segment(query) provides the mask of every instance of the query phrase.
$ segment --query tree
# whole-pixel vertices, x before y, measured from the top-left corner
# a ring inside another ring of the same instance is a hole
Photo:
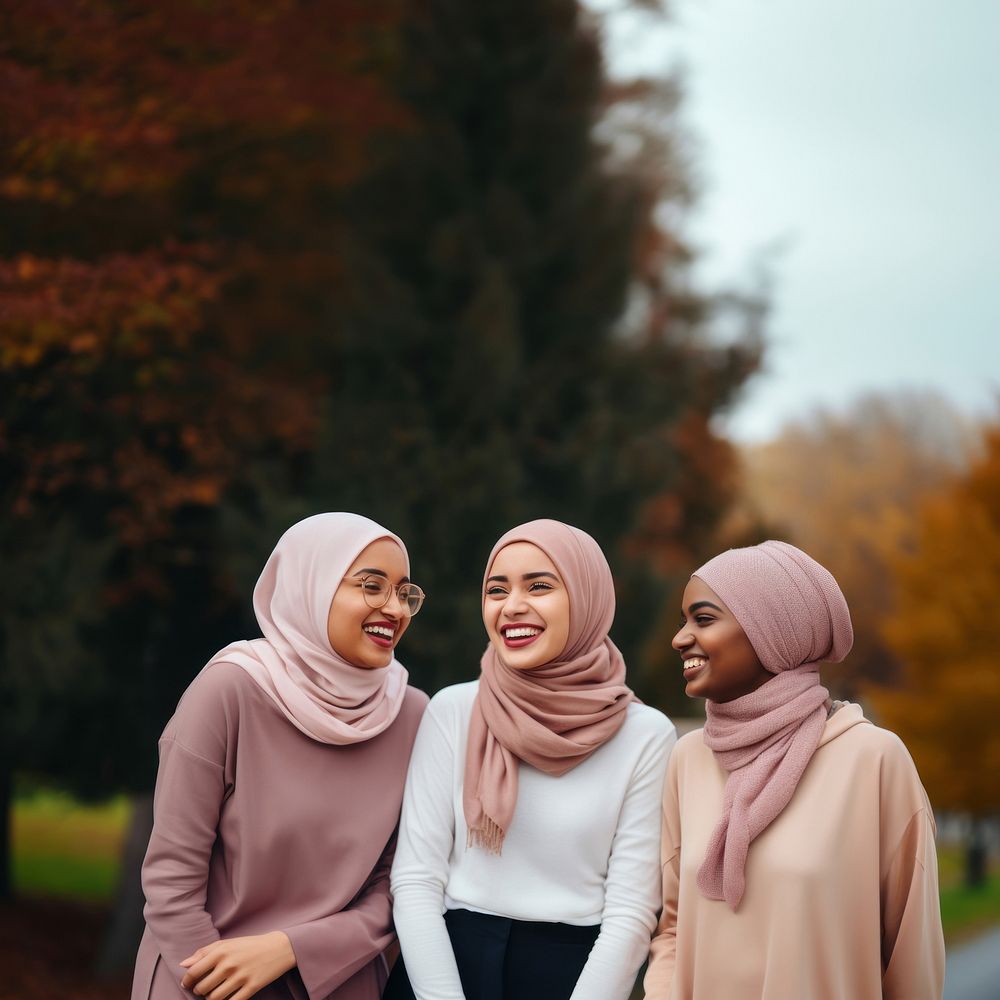
[[[609,550],[621,589],[616,636],[636,664],[676,567],[663,553],[688,550],[685,535],[699,518],[712,523],[724,505],[726,471],[688,487],[690,464],[701,445],[724,467],[731,456],[709,429],[711,417],[730,402],[758,360],[757,343],[747,338],[720,349],[707,336],[715,303],[689,288],[687,247],[661,221],[665,204],[680,212],[688,197],[685,169],[662,120],[636,111],[653,89],[611,84],[603,73],[598,25],[575,3],[435,0],[408,10],[399,92],[413,127],[395,141],[396,152],[360,186],[352,204],[362,281],[356,288],[355,323],[338,356],[314,494],[332,506],[370,510],[414,540],[414,570],[431,596],[406,645],[417,680],[430,689],[476,675],[483,644],[478,591],[484,560],[495,537],[520,520],[541,515],[565,518],[591,531]],[[633,156],[623,151],[621,119],[644,139]]]
[[[763,534],[784,538],[800,546],[831,570],[848,598],[855,631],[855,645],[847,662],[827,670],[824,678],[839,697],[857,697],[868,680],[891,683],[899,670],[893,653],[880,634],[881,622],[896,600],[892,561],[915,545],[918,504],[944,480],[966,465],[974,449],[975,435],[969,424],[944,399],[932,393],[904,393],[864,396],[843,412],[817,410],[809,419],[789,424],[773,441],[743,449],[744,498],[736,520]]]
[[[475,675],[482,647],[478,592],[485,554],[501,531],[530,516],[560,516],[589,530],[605,545],[621,583],[616,637],[636,664],[679,568],[711,532],[733,489],[731,449],[710,428],[759,361],[760,339],[752,334],[719,347],[710,336],[716,312],[742,306],[701,295],[689,285],[690,251],[663,219],[683,212],[691,185],[664,101],[677,100],[675,87],[609,82],[601,60],[599,24],[573,0],[392,3],[183,3],[181,7],[92,1],[6,6],[0,67],[11,84],[0,97],[0,202],[13,222],[0,233],[0,305],[12,318],[12,353],[0,373],[4,497],[16,514],[2,543],[24,579],[46,566],[75,568],[7,621],[0,678],[43,724],[11,728],[12,762],[60,777],[79,791],[143,787],[152,780],[155,737],[185,684],[216,647],[251,628],[247,596],[268,549],[292,518],[319,509],[355,509],[378,518],[411,541],[414,575],[431,596],[403,651],[415,681],[430,689]],[[78,751],[68,760],[59,743],[72,730]],[[55,600],[59,638],[48,635]]]
[[[289,491],[315,437],[324,345],[335,331],[323,310],[343,279],[339,199],[370,162],[373,134],[404,124],[386,85],[396,13],[391,5],[250,3],[43,3],[6,3],[0,16],[0,279],[0,480],[5,512],[0,549],[8,573],[0,585],[0,687],[4,692],[0,745],[0,822],[6,819],[9,768],[28,768],[57,777],[83,794],[147,787],[153,772],[156,733],[199,663],[246,618],[228,569],[220,523],[221,501],[233,492]],[[6,853],[0,859],[0,896],[8,889]]]
[[[1000,424],[995,424],[986,432],[984,454],[942,494],[927,501],[921,510],[916,550],[892,563],[899,595],[898,607],[885,623],[885,639],[904,667],[902,690],[874,689],[871,695],[882,720],[902,737],[912,753],[934,807],[968,814],[973,819],[966,869],[968,883],[979,884],[985,875],[982,823],[1000,811],[1000,731],[995,723],[1000,709],[1000,621],[994,612],[1000,593]]]

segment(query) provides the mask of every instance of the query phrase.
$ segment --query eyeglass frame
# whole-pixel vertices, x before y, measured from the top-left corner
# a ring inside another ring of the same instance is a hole
[[[375,610],[381,609],[389,603],[391,596],[395,594],[401,608],[405,608],[407,616],[412,618],[420,611],[426,599],[426,592],[418,585],[409,581],[393,586],[389,580],[381,576],[372,574],[360,578],[360,585],[363,598],[367,606]],[[365,588],[368,581],[373,581],[385,587],[386,594],[385,598],[381,603],[373,604],[369,597],[373,595]],[[419,602],[415,610],[409,610],[409,602],[399,595],[402,588],[409,588],[419,594]]]

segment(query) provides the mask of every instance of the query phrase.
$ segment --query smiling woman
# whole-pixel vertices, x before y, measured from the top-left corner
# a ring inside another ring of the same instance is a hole
[[[403,958],[394,969],[383,998],[391,1000],[626,1000],[647,949],[658,901],[659,794],[675,728],[660,712],[636,702],[625,680],[625,663],[608,634],[616,608],[611,571],[597,542],[583,530],[544,519],[517,527],[499,539],[488,559],[482,594],[482,615],[488,638],[479,681],[447,688],[434,697],[419,731],[409,775],[392,878],[395,917]]]
[[[216,654],[189,687],[161,738],[152,835],[143,867],[146,927],[136,963],[132,1000],[178,1000],[193,994],[232,1000],[290,1000],[307,995],[332,1000],[379,1000],[387,969],[381,954],[393,939],[388,877],[407,763],[426,696],[407,685],[407,673],[393,653],[424,595],[409,579],[408,559],[401,539],[375,523],[355,514],[327,513],[298,522],[281,537],[254,590],[254,609],[264,638],[232,644]]]

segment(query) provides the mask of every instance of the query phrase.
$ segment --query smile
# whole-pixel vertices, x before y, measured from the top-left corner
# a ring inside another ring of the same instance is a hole
[[[505,625],[500,630],[506,648],[521,648],[530,644],[544,631],[543,627],[531,625]]]
[[[392,626],[379,623],[377,624],[369,624],[363,625],[363,630],[374,643],[383,648],[391,648],[395,630]]]
[[[689,678],[693,676],[706,666],[708,662],[707,658],[695,656],[685,659],[682,663],[683,671],[685,678]]]

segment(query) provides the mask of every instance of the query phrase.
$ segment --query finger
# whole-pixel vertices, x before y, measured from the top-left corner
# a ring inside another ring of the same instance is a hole
[[[206,995],[206,1000],[226,1000],[233,995],[233,991],[237,989],[236,984],[230,979],[226,979],[215,989],[210,993]]]
[[[181,966],[186,968],[199,960],[208,950],[208,946],[203,946],[179,963]]]
[[[199,979],[192,989],[197,996],[214,996],[214,992],[227,982],[229,975],[229,971],[224,971],[217,966]],[[236,987],[231,986],[229,990],[218,995],[224,997]]]
[[[215,967],[217,962],[217,958],[213,952],[209,952],[191,966],[182,980],[182,987],[186,989],[190,989],[197,983],[212,972]]]

